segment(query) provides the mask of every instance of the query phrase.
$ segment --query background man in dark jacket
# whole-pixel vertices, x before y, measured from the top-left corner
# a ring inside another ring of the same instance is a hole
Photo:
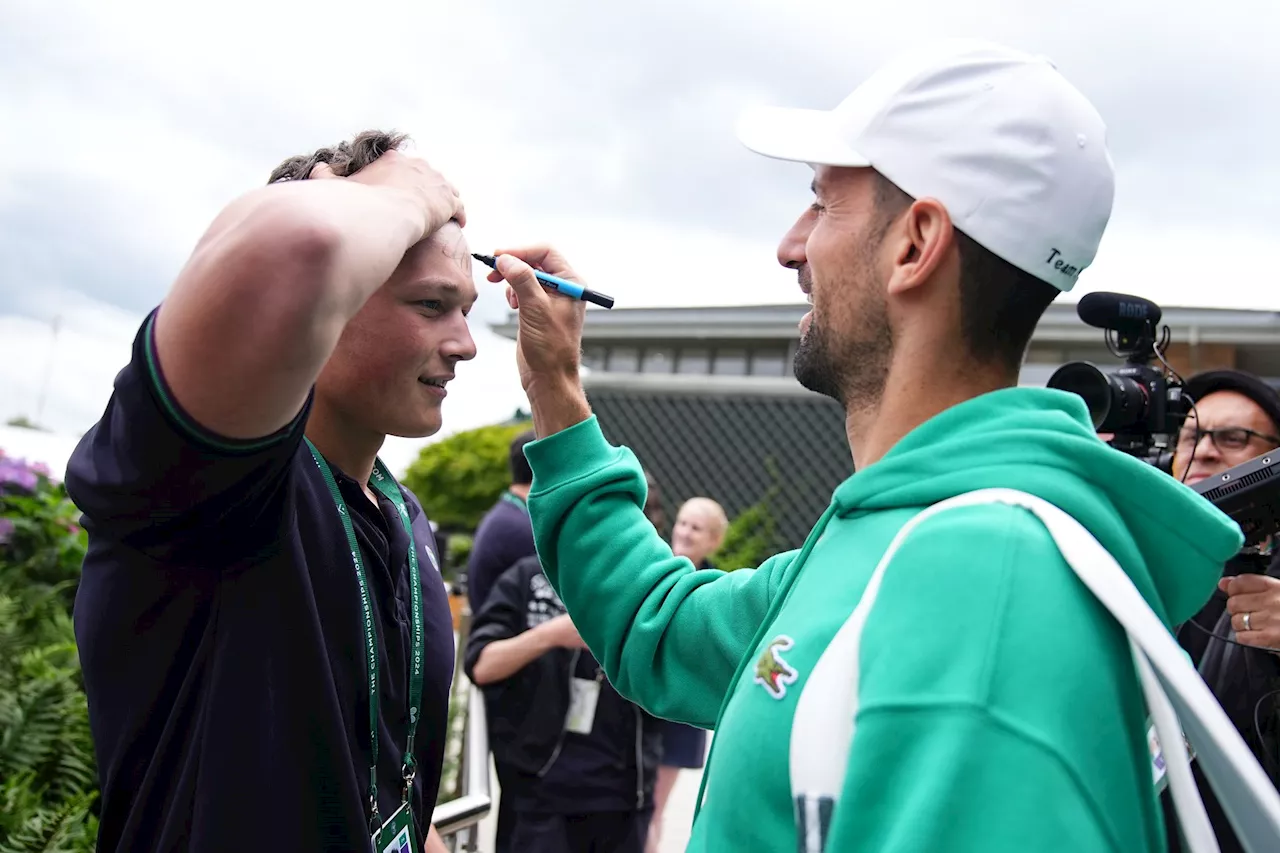
[[[535,436],[531,429],[516,436],[509,447],[510,486],[482,519],[476,531],[468,560],[466,586],[470,610],[473,615],[480,612],[494,583],[501,574],[519,560],[536,554],[531,524],[525,503],[532,483],[532,472],[522,450]],[[495,853],[513,853],[510,841],[514,818],[507,797],[501,797],[496,805]],[[508,768],[495,756],[495,769],[500,788],[505,790],[510,782]]]
[[[482,519],[476,531],[467,566],[467,585],[468,601],[473,614],[479,613],[492,586],[498,577],[518,560],[535,554],[532,529],[525,503],[532,481],[532,473],[523,451],[524,445],[535,438],[531,429],[512,439],[509,449],[511,485]]]
[[[509,769],[502,794],[515,816],[510,848],[525,853],[642,853],[653,808],[653,789],[662,747],[657,721],[618,694],[607,681],[601,667],[585,646],[534,556],[520,560],[496,581],[475,621],[466,648],[465,667],[468,677],[485,691],[493,756]]]
[[[1280,648],[1280,562],[1272,542],[1259,549],[1247,549],[1227,563],[1218,590],[1199,613],[1179,627],[1176,636],[1274,784],[1280,785],[1280,770],[1277,738],[1280,732],[1280,658],[1271,650]],[[1195,412],[1187,417],[1180,433],[1173,466],[1174,476],[1192,485],[1280,446],[1280,395],[1257,376],[1238,370],[1213,370],[1191,377],[1184,390],[1195,402]],[[1193,763],[1193,771],[1222,852],[1243,851],[1211,787]],[[1182,850],[1172,803],[1166,791],[1163,798],[1170,851]]]

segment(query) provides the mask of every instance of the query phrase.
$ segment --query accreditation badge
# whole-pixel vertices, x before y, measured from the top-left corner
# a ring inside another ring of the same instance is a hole
[[[1156,793],[1161,794],[1168,784],[1167,771],[1167,761],[1157,735],[1154,725],[1149,728],[1147,735],[1148,745],[1152,760],[1153,779]],[[1190,760],[1195,758],[1195,753],[1184,733],[1183,740]]]
[[[413,826],[410,806],[407,802],[402,804],[372,836],[373,853],[416,853],[413,840]]]
[[[571,682],[570,707],[566,717],[565,729],[570,732],[588,736],[592,732],[594,720],[600,692],[600,685],[598,681],[574,677]]]

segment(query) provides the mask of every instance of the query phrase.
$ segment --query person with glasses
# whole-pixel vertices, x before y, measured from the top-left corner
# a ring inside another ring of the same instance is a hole
[[[1202,610],[1177,629],[1177,638],[1274,783],[1280,786],[1280,659],[1274,650],[1280,648],[1280,554],[1269,541],[1263,547],[1243,552],[1227,562],[1218,588]],[[1183,392],[1194,400],[1194,411],[1186,417],[1179,434],[1173,462],[1173,475],[1187,484],[1195,484],[1280,446],[1280,394],[1262,379],[1244,371],[1225,369],[1198,373],[1187,382]],[[1211,788],[1196,765],[1192,767],[1223,853],[1243,850]],[[1162,797],[1171,850],[1181,850],[1171,801],[1167,792]]]
[[[1195,402],[1195,410],[1186,419],[1178,436],[1174,464],[1174,475],[1191,485],[1280,446],[1280,396],[1271,386],[1252,374],[1236,370],[1213,370],[1196,375],[1187,382],[1184,392]]]

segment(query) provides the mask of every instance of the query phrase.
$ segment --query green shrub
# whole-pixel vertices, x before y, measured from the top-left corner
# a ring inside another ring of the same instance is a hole
[[[0,814],[0,853],[35,851],[92,851],[95,846],[97,823],[92,811],[97,797],[97,777],[87,711],[70,612],[85,551],[86,536],[76,523],[78,513],[61,486],[50,481],[46,470],[0,454]]]
[[[459,433],[424,448],[400,480],[417,496],[429,518],[446,531],[474,531],[484,514],[510,484],[509,451],[511,441],[531,426],[527,422],[489,426]]]
[[[778,552],[776,522],[769,510],[767,501],[762,500],[739,513],[730,524],[721,547],[710,560],[713,565],[727,571],[743,568],[754,568]]]
[[[742,568],[753,568],[782,550],[779,540],[776,521],[771,509],[781,489],[779,473],[775,462],[771,458],[766,460],[765,465],[772,482],[758,501],[740,512],[730,523],[721,546],[711,560],[712,564],[723,570],[730,571]]]
[[[454,579],[465,569],[474,544],[474,536],[463,533],[454,533],[448,536],[446,551],[447,579]]]

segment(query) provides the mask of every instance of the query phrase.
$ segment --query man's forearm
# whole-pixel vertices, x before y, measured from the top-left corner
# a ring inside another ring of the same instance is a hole
[[[194,252],[193,259],[210,256],[224,264],[230,255],[253,255],[258,262],[271,262],[274,255],[313,255],[325,274],[318,280],[299,284],[322,289],[307,294],[322,307],[339,306],[353,316],[368,297],[392,275],[407,250],[425,236],[427,213],[408,191],[348,180],[308,180],[276,184],[249,192],[226,207],[208,228]]]
[[[540,377],[531,382],[527,390],[536,435],[540,439],[569,428],[590,418],[592,413],[576,371],[555,377]]]
[[[424,853],[449,853],[447,846],[433,824],[429,830],[428,835],[424,843]]]
[[[531,662],[556,646],[553,639],[541,625],[513,637],[488,643],[481,652],[473,668],[473,681],[478,685],[482,686],[502,681],[517,673]]]

